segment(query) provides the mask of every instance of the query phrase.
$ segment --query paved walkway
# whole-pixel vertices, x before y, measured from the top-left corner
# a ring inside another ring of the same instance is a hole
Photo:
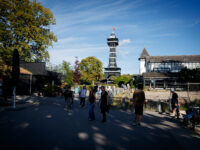
[[[37,97],[32,102],[29,100],[31,104],[16,111],[0,111],[0,149],[4,150],[9,149],[18,150],[38,150],[42,149],[53,150],[71,150],[69,149],[78,150],[90,149],[101,150],[131,150],[135,149],[174,150],[179,150],[198,149],[200,146],[200,137],[193,132],[185,128],[177,122],[163,115],[160,115],[155,112],[145,112],[143,119],[142,127],[136,127],[132,126],[133,112],[116,109],[112,108],[108,116],[108,121],[105,123],[101,123],[101,115],[98,107],[95,108],[96,120],[92,122],[88,121],[88,103],[84,108],[80,108],[78,100],[75,100],[73,109],[69,111],[65,107],[64,98],[49,98]]]

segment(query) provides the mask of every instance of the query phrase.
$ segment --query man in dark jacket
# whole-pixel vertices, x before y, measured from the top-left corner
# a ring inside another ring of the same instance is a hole
[[[177,113],[177,119],[179,116],[179,110],[178,97],[177,93],[173,90],[175,89],[171,89],[172,97],[171,101],[172,111],[172,116],[175,116],[175,109]]]
[[[143,105],[145,101],[145,94],[143,90],[143,85],[141,84],[138,85],[138,90],[135,90],[133,96],[133,102],[135,110],[134,121],[134,125],[136,125],[140,126],[141,124],[141,120],[143,113]],[[137,119],[138,117],[138,121]]]

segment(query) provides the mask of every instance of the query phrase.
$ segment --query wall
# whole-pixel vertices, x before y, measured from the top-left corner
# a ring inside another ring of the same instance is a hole
[[[142,74],[146,72],[146,65],[145,67],[146,63],[145,65],[145,59],[140,59],[140,74]]]
[[[149,72],[158,71],[159,69],[163,71],[163,70],[173,72],[179,72],[182,68],[187,67],[189,69],[191,69],[200,68],[200,63],[189,63],[173,62],[164,62],[160,63],[147,63],[147,72]],[[140,67],[141,69],[139,70],[143,70],[145,69],[141,67],[144,65],[144,62],[142,62],[140,63]]]

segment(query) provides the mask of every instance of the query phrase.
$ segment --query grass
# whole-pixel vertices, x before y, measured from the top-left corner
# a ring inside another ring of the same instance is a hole
[[[128,92],[123,92],[121,93],[120,93],[112,97],[112,106],[119,108],[123,107],[126,108],[131,108],[133,106],[133,102],[131,101],[132,95],[132,93],[129,94]],[[123,100],[125,103],[124,107],[123,105]]]

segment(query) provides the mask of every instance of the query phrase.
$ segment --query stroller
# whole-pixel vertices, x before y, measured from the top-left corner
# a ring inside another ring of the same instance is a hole
[[[199,124],[200,124],[200,107],[197,106],[197,107],[192,106],[190,107],[189,108],[186,112],[188,114],[184,116],[184,120],[183,121],[186,126],[187,126],[191,125],[193,130],[195,130],[195,126]]]

